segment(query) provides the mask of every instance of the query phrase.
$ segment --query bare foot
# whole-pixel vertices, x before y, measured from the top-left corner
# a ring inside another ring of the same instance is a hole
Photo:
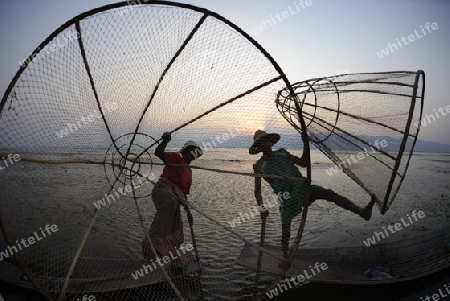
[[[375,205],[376,199],[374,195],[372,195],[371,202],[365,207],[364,208],[359,215],[367,221],[370,220],[370,219],[372,215],[372,210],[374,203]]]

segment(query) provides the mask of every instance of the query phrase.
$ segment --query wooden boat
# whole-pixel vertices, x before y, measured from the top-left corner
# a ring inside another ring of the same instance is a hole
[[[118,259],[106,259],[80,258],[79,265],[81,270],[85,267],[96,266],[90,278],[80,277],[75,273],[71,281],[72,291],[77,288],[81,291],[95,292],[97,294],[118,290],[117,283],[121,284],[124,290],[128,290],[139,289],[146,286],[156,285],[161,284],[166,282],[166,278],[160,267],[153,271],[141,272],[143,276],[135,275],[139,278],[133,278],[131,275],[137,271],[123,268],[120,272],[117,267],[117,261],[127,261],[130,266],[135,266],[141,269],[143,265],[149,265],[144,260]],[[0,281],[18,288],[29,290],[30,292],[37,291],[33,284],[29,282],[19,266],[12,260],[0,262]],[[171,264],[166,264],[165,267],[167,272],[173,281],[177,281],[181,279],[185,281],[193,281],[200,277],[202,271],[194,255],[188,253],[183,255],[185,260],[189,263],[184,272],[175,272],[171,270]],[[41,277],[39,280],[48,284],[53,283],[55,288],[52,292],[59,292],[56,284],[62,281],[63,277]],[[111,277],[95,275],[95,271],[110,271]]]
[[[311,282],[326,284],[349,285],[361,285],[392,284],[421,278],[438,272],[442,270],[450,268],[450,253],[444,247],[445,238],[448,232],[447,228],[413,238],[394,242],[378,243],[369,247],[363,246],[327,248],[300,248],[286,277],[303,275]],[[28,281],[24,280],[22,271],[16,265],[3,261],[0,267],[0,280],[31,291],[33,287]],[[258,250],[250,245],[245,245],[237,261],[238,263],[251,269],[256,269]],[[278,261],[269,255],[265,253],[262,257],[261,271],[276,275],[279,271]],[[390,269],[392,278],[369,277],[364,272],[381,265],[387,265]],[[154,277],[147,275],[141,279],[140,285],[152,285],[163,282],[162,275],[153,274]],[[317,263],[327,263],[327,269],[312,275],[311,268]],[[279,246],[263,246],[275,253],[281,253]],[[114,288],[105,285],[99,291],[107,292]],[[131,279],[130,275],[124,275],[126,279],[121,279],[122,281]],[[83,283],[85,287],[87,283]]]
[[[287,273],[286,278],[294,276],[304,275],[311,282],[331,284],[362,285],[383,284],[396,283],[421,278],[450,267],[450,252],[446,250],[444,244],[448,229],[447,228],[417,237],[393,242],[377,243],[369,247],[365,246],[327,248],[300,248]],[[246,244],[238,258],[238,263],[249,268],[256,269],[259,250],[254,247]],[[274,274],[279,274],[278,260],[264,253],[262,257],[261,271]],[[375,269],[381,265],[389,268],[391,277],[372,277],[364,273],[370,269]],[[267,246],[263,246],[275,253],[281,253],[281,247]],[[317,269],[312,270],[317,263],[326,263],[327,268],[323,270]]]

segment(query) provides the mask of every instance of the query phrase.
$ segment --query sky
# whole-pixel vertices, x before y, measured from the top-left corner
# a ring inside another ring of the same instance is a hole
[[[379,0],[313,0],[307,1],[293,0],[230,0],[226,1],[208,0],[179,1],[208,9],[225,17],[248,33],[266,49],[277,62],[292,83],[318,77],[347,73],[391,71],[405,70],[409,71],[424,70],[426,74],[426,90],[424,116],[433,114],[440,117],[422,127],[419,139],[450,144],[450,113],[438,113],[439,109],[450,105],[447,70],[450,70],[450,20],[447,15],[450,10],[450,1],[442,0]],[[44,39],[63,23],[81,13],[117,1],[99,0],[41,0],[37,1],[27,0],[16,1],[10,0],[0,0],[0,36],[2,43],[0,50],[1,71],[0,76],[0,90],[4,92],[19,68],[19,62],[24,60]],[[401,43],[401,47],[388,49],[388,44]],[[412,41],[407,41],[408,35],[420,35]],[[425,29],[427,23],[434,24],[429,30]],[[404,37],[406,42],[399,42]]]

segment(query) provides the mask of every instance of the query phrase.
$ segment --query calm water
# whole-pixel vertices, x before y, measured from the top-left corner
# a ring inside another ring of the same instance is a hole
[[[20,252],[37,274],[64,277],[85,233],[97,210],[93,203],[103,198],[110,191],[110,184],[116,171],[107,166],[80,164],[48,165],[25,162],[19,162],[0,172],[1,210],[7,228],[13,240],[26,238],[46,224],[57,224],[59,231],[51,237]],[[373,218],[367,222],[350,212],[342,210],[331,203],[319,200],[310,207],[302,245],[327,247],[362,245],[364,240],[383,227],[397,222],[413,210],[425,211],[426,217],[395,235],[389,236],[388,241],[410,238],[450,225],[450,185],[449,176],[450,154],[419,153],[413,156],[408,174],[396,200],[388,212],[382,216],[375,208]],[[78,267],[74,273],[80,276],[109,276],[127,272],[133,272],[142,266],[142,257],[140,243],[145,233],[141,225],[141,221],[148,230],[155,212],[149,196],[153,185],[145,184],[136,190],[137,200],[132,199],[131,194],[116,200],[104,207],[96,219],[81,256],[85,258],[122,260],[106,267],[92,261],[87,265]],[[203,271],[200,281],[206,300],[247,299],[253,294],[255,285],[254,271],[235,264],[244,244],[242,240],[193,209],[195,234]],[[192,186],[189,201],[219,224],[230,226],[229,222],[255,205],[252,177],[224,174],[194,169]],[[342,172],[329,176],[325,171],[334,165],[318,151],[312,151],[313,183],[329,188],[352,199],[357,204],[363,206],[369,201],[368,195]],[[246,149],[212,149],[192,165],[251,173],[253,163],[260,157],[249,155]],[[267,221],[266,234],[266,244],[279,246],[281,228],[279,211],[273,208]],[[73,150],[47,154],[46,158],[65,159],[75,152],[77,157],[102,162],[106,154],[104,150]],[[250,241],[259,243],[260,227],[260,218],[256,217],[233,229]],[[145,164],[151,162],[146,158],[139,172],[161,174],[161,166]],[[183,211],[186,241],[191,241],[187,220]],[[270,197],[270,188],[263,184],[263,195]],[[273,279],[270,275],[261,275],[261,281],[267,281]],[[300,221],[297,217],[293,223],[293,233]],[[0,251],[6,248],[3,240],[0,244]]]

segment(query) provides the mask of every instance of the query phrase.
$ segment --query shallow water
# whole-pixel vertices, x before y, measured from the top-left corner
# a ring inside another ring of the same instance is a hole
[[[97,211],[93,203],[103,198],[110,190],[111,171],[101,165],[74,164],[52,165],[24,162],[18,162],[0,173],[1,210],[6,226],[13,241],[28,237],[47,224],[57,224],[59,231],[19,253],[37,276],[64,277],[81,241]],[[409,238],[450,226],[450,158],[449,154],[419,153],[412,157],[408,173],[396,200],[386,214],[382,216],[376,208],[371,220],[367,221],[326,201],[318,200],[310,206],[301,246],[313,247],[364,246],[363,241],[388,226],[399,222],[414,210],[424,212],[425,216],[386,238],[385,242]],[[242,213],[249,213],[256,203],[253,194],[254,178],[246,176],[224,174],[194,169],[192,186],[189,201],[202,212],[211,217],[213,221],[194,210],[194,231],[202,265],[201,288],[207,300],[230,299],[245,299],[254,293],[254,272],[235,263],[244,244],[243,240],[217,224],[231,227],[230,222]],[[100,271],[95,264],[77,267],[74,275],[85,277],[95,275],[114,275],[139,269],[143,261],[140,242],[145,234],[142,225],[148,230],[154,214],[153,205],[149,196],[154,185],[147,183],[135,190],[139,197],[136,202],[130,193],[107,204],[98,215],[80,258],[127,259]],[[370,199],[366,193],[342,172],[329,176],[325,171],[334,165],[318,151],[312,151],[313,183],[333,190],[348,197],[360,206],[364,206]],[[248,151],[243,149],[210,149],[195,165],[251,173],[253,164],[258,157],[248,155]],[[266,244],[280,246],[280,236],[281,228],[279,211],[273,207],[267,220],[266,233]],[[259,243],[261,218],[256,216],[232,229],[249,241]],[[77,157],[89,156],[89,160],[102,161],[104,157],[104,150],[79,150]],[[72,152],[62,150],[52,154],[46,154],[47,158],[66,158]],[[145,165],[145,171],[160,175],[162,168],[156,165]],[[192,241],[187,221],[183,211],[186,243]],[[270,197],[269,185],[263,184],[263,195]],[[295,218],[292,227],[295,234],[301,219]],[[274,280],[270,275],[261,275],[261,281]],[[6,248],[5,241],[0,241],[0,252]]]

